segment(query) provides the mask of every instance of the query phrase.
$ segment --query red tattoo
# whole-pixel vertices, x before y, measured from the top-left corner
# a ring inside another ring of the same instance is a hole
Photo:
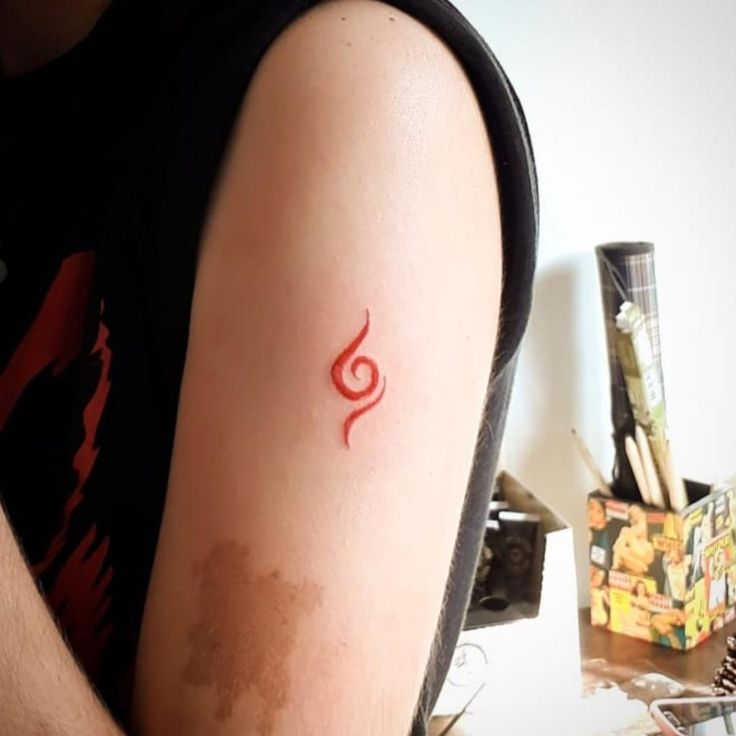
[[[352,357],[368,333],[370,322],[369,310],[366,308],[366,323],[356,337],[340,354],[333,364],[331,372],[332,380],[338,391],[346,398],[352,401],[356,401],[371,396],[377,388],[380,378],[384,379],[377,395],[366,404],[350,413],[346,418],[343,425],[343,438],[346,446],[350,447],[349,436],[352,425],[358,418],[379,403],[383,396],[386,386],[385,376],[379,377],[379,370],[374,360],[365,356]],[[363,366],[367,366],[370,372],[369,384],[364,388],[356,390],[346,385],[343,376],[349,361],[349,370],[357,380],[359,369]]]

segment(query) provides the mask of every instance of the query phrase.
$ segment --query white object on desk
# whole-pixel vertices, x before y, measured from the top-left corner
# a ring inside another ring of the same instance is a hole
[[[636,481],[638,489],[643,501],[647,505],[652,505],[653,501],[650,493],[637,444],[631,436],[626,436],[625,441],[625,449],[627,457]]]
[[[665,509],[667,505],[657,474],[657,470],[654,463],[648,439],[641,426],[636,425],[635,432],[636,442],[642,462],[642,464],[652,504],[661,509]]]

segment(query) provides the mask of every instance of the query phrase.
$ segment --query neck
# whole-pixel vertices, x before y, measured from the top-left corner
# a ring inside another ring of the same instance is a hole
[[[111,0],[0,0],[0,77],[13,77],[42,66],[70,49],[85,37],[91,30]]]

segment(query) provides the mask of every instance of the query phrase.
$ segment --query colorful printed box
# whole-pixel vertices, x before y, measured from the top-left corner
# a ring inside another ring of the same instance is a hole
[[[590,588],[592,624],[623,634],[680,650],[690,650],[734,618],[736,603],[736,486],[730,484],[712,492],[703,484],[687,482],[688,496],[697,499],[680,512],[667,511],[620,499],[607,498],[596,492],[588,496],[588,523],[590,547]]]

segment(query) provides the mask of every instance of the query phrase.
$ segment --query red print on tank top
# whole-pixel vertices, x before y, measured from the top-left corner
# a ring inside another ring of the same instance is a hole
[[[71,520],[75,511],[84,501],[84,488],[97,458],[96,432],[109,394],[111,352],[108,345],[108,329],[102,321],[102,303],[96,341],[89,357],[100,362],[99,378],[83,410],[84,437],[74,456],[75,485],[64,504],[58,531],[50,541],[41,560],[32,565],[33,573],[39,578],[58,562],[63,561],[53,579],[45,582],[47,600],[59,616],[72,647],[92,676],[100,669],[102,652],[111,632],[109,623],[102,629],[100,625],[109,607],[109,587],[113,572],[107,561],[108,537],[98,539],[97,527],[93,523],[82,539],[71,539],[69,534]],[[82,350],[84,323],[95,256],[90,250],[71,255],[64,260],[35,317],[0,376],[0,432],[4,428],[18,400],[34,378],[49,365],[54,376],[68,368]]]

